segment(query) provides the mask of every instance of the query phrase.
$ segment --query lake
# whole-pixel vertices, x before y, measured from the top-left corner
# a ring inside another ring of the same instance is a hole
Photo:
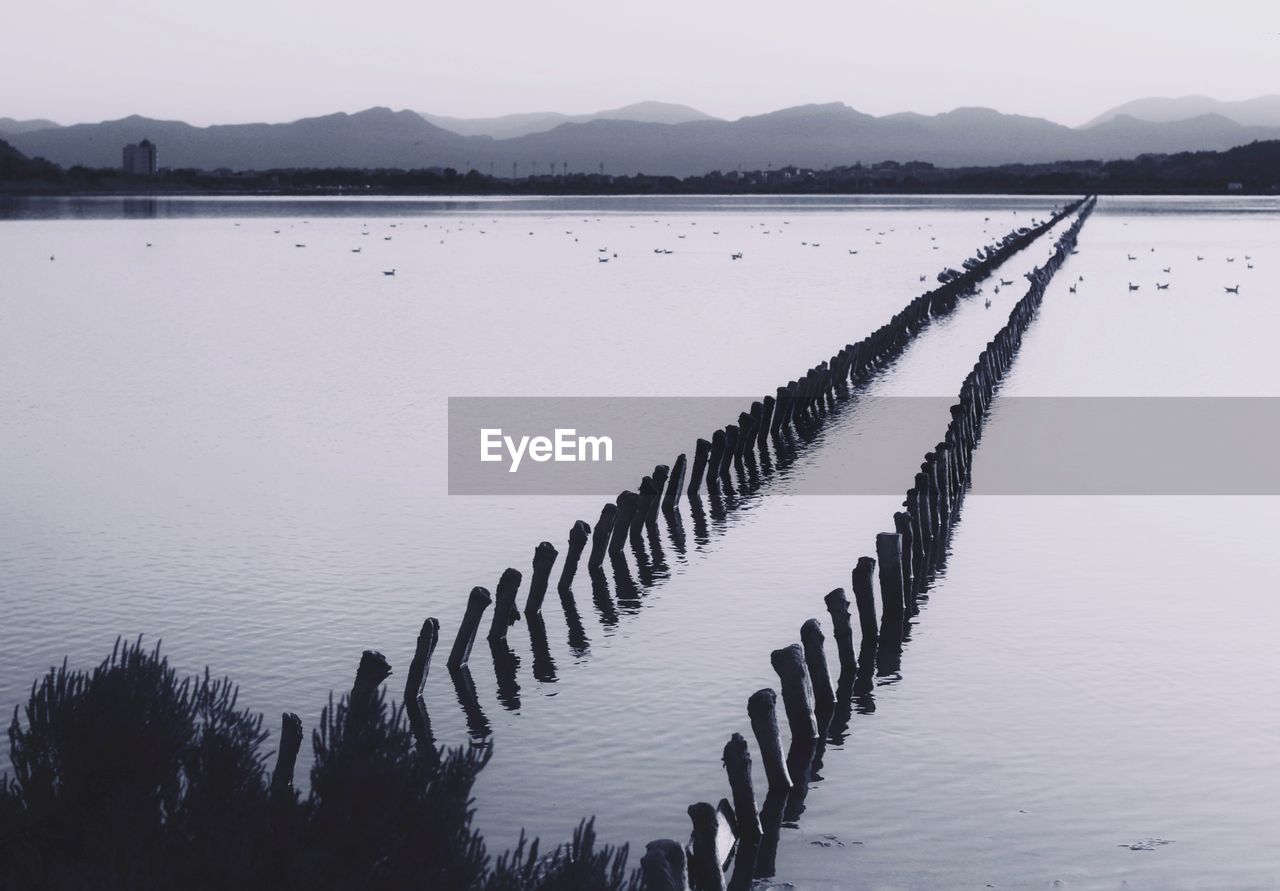
[[[1067,198],[748,198],[552,199],[49,199],[0,202],[0,707],[24,702],[32,680],[65,656],[81,667],[101,661],[118,635],[158,641],[183,670],[228,674],[242,684],[242,702],[273,716],[290,709],[314,728],[329,691],[347,688],[363,648],[387,654],[397,694],[423,618],[438,616],[446,652],[472,586],[492,587],[508,565],[527,573],[534,546],[545,538],[562,551],[573,520],[596,521],[603,497],[448,496],[445,400],[458,396],[712,396],[757,399],[886,321],[944,269]],[[1280,622],[1270,563],[1280,525],[1280,498],[1257,496],[972,496],[965,502],[948,565],[916,620],[898,679],[879,685],[839,746],[830,746],[799,823],[782,831],[777,878],[804,887],[1267,888],[1279,884],[1280,688],[1272,656]],[[744,704],[754,689],[777,685],[768,651],[792,642],[821,602],[889,527],[900,496],[807,494],[804,484],[886,431],[873,401],[838,416],[789,472],[700,530],[684,505],[685,553],[667,543],[664,565],[596,596],[583,570],[574,586],[582,633],[571,640],[556,596],[544,608],[552,666],[535,662],[525,621],[509,632],[513,677],[479,643],[470,662],[493,760],[477,784],[477,821],[493,851],[514,844],[521,828],[555,842],[592,813],[602,840],[633,845],[688,833],[687,805],[729,794],[719,753],[733,731],[751,737]],[[1103,198],[1052,286],[995,404],[973,469],[1012,432],[1001,396],[1279,396],[1280,200]],[[932,324],[867,389],[867,396],[952,396],[1052,245],[1045,236],[998,271],[1018,285],[982,292]],[[437,738],[450,746],[477,739],[437,653],[425,696]],[[934,437],[901,454],[901,491],[947,422],[942,413]],[[681,436],[649,465],[693,449]]]

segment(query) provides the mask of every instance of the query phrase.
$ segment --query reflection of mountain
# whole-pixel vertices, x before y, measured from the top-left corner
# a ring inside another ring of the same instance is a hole
[[[158,144],[161,167],[256,169],[312,167],[472,168],[501,175],[551,172],[552,166],[578,172],[634,173],[688,175],[710,171],[791,166],[818,168],[884,160],[919,160],[949,166],[1083,159],[1112,159],[1188,150],[1221,150],[1256,140],[1280,138],[1280,127],[1246,127],[1215,114],[1174,122],[1150,122],[1123,115],[1089,128],[1073,129],[1041,119],[970,107],[932,116],[907,113],[876,117],[836,103],[795,107],[732,121],[709,119],[672,124],[598,119],[507,139],[460,135],[430,123],[414,112],[375,108],[354,114],[339,113],[282,124],[222,125],[200,128],[180,122],[135,118],[33,131],[8,137],[14,146],[30,157],[44,157],[64,165],[118,166],[122,145],[147,137]]]

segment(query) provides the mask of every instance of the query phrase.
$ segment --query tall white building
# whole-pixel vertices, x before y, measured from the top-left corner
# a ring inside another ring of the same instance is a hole
[[[157,172],[157,146],[148,139],[144,139],[139,143],[126,145],[123,150],[123,170],[126,174],[137,175],[151,175]]]

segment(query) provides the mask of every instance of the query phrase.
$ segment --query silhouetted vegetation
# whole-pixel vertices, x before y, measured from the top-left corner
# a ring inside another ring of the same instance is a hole
[[[559,195],[631,194],[1167,194],[1280,194],[1280,141],[1264,141],[1219,152],[1189,152],[1114,161],[1070,161],[985,167],[945,168],[922,162],[859,164],[816,170],[787,167],[767,170],[720,172],[682,178],[639,174],[622,177],[587,172],[510,179],[446,168],[407,170],[367,169],[302,169],[251,171],[172,169],[147,177],[128,176],[119,170],[75,167],[65,170],[46,161],[27,159],[0,141],[0,192],[64,194],[68,192],[240,194]]]
[[[592,822],[583,822],[570,842],[545,855],[523,837],[516,849],[490,859],[482,838],[472,827],[471,789],[493,750],[474,748],[420,750],[399,705],[389,705],[379,684],[389,670],[379,655],[367,653],[351,693],[328,705],[313,735],[314,760],[306,797],[293,790],[290,776],[269,777],[263,716],[238,707],[236,687],[226,678],[180,678],[158,651],[135,644],[118,646],[93,672],[72,671],[65,663],[34,685],[23,716],[16,708],[9,733],[12,773],[0,777],[0,887],[56,889],[174,889],[269,888],[330,889],[484,889],[488,891],[639,888],[638,876],[626,870],[627,848],[596,847]]]

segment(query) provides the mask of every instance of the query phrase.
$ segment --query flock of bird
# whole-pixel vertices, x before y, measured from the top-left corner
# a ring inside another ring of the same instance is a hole
[[[749,228],[764,236],[786,233],[791,220],[783,220],[779,223],[762,222],[749,224]],[[863,232],[874,233],[873,243],[877,246],[882,245],[884,240],[897,231],[895,227],[878,228],[867,225]],[[477,228],[477,223],[459,220],[456,227],[436,223],[437,228],[445,234]],[[618,253],[601,246],[596,253],[597,263],[604,264],[618,258]],[[675,253],[670,247],[660,246],[652,249],[654,255],[666,256]],[[993,289],[994,294],[1000,294],[1000,288],[1012,286],[1014,281],[1001,278]],[[1170,289],[1171,281],[1167,280],[1154,282],[1155,291],[1165,291]],[[822,242],[803,239],[798,242],[803,247],[821,248]],[[1240,294],[1240,284],[1222,286],[1225,294]],[[745,253],[740,250],[734,250],[729,253],[730,261],[744,260]],[[1243,254],[1246,269],[1254,269],[1253,258],[1251,254]],[[1069,288],[1070,293],[1077,293],[1078,284],[1085,280],[1082,274]],[[384,277],[394,277],[397,273],[397,267],[381,270]],[[364,238],[372,235],[366,222],[358,234]],[[1140,291],[1141,284],[1128,281],[1128,292]],[[937,235],[929,235],[931,250],[938,250]],[[1161,266],[1161,272],[1168,277],[1173,271],[1171,266]],[[361,254],[364,249],[360,246],[348,248],[352,254]],[[847,255],[855,256],[859,254],[859,248],[848,247]],[[1129,262],[1138,261],[1138,255],[1126,252],[1126,257]],[[295,241],[294,248],[307,248],[307,241]],[[601,218],[583,218],[582,223],[601,222]],[[1236,262],[1237,256],[1225,256],[1226,263],[1232,264]],[[385,234],[381,236],[384,242],[392,242],[393,234]],[[987,226],[991,221],[991,217],[984,217],[984,234],[988,231]],[[689,233],[676,233],[676,239],[686,240]],[[1206,258],[1201,254],[1195,254],[1196,262],[1204,262]],[[928,276],[922,273],[918,278],[921,283],[928,282]],[[985,307],[990,308],[993,302],[988,296],[984,301]],[[397,229],[402,223],[389,223],[390,229]],[[574,229],[564,230],[566,236],[574,236]],[[713,236],[720,236],[721,229],[710,230]],[[489,230],[479,227],[478,233],[483,236]],[[273,234],[282,235],[282,229],[273,229]],[[490,219],[490,224],[499,224],[499,219]],[[664,222],[656,217],[653,222],[660,225]],[[152,242],[144,242],[147,248],[152,248]],[[697,226],[697,221],[690,221],[689,226]],[[431,228],[431,223],[424,223],[423,228]],[[309,224],[310,220],[302,220],[303,225]],[[535,231],[529,230],[528,235],[535,235]],[[439,243],[444,244],[446,239],[440,238]],[[671,222],[665,222],[667,227],[673,226]],[[578,237],[573,237],[574,243],[579,241]],[[241,223],[237,222],[232,225],[239,227]],[[1153,253],[1157,250],[1153,247],[1149,250]],[[630,224],[630,228],[636,228],[635,224]],[[51,262],[56,258],[50,255]]]
[[[1226,294],[1240,294],[1240,284],[1231,286],[1223,285],[1223,289]],[[1157,291],[1169,290],[1171,282],[1157,280],[1154,284]],[[1250,270],[1254,269],[1253,259],[1252,255],[1244,254],[1246,268]],[[1129,280],[1128,285],[1128,292],[1134,292],[1139,291],[1141,286]],[[1163,266],[1160,271],[1166,275],[1172,274],[1172,266]],[[1137,255],[1126,252],[1126,259],[1131,262],[1138,259]],[[1204,262],[1206,257],[1200,253],[1195,255],[1196,262]],[[1225,256],[1226,263],[1235,263],[1236,256]],[[1076,288],[1074,284],[1069,288],[1073,294]],[[1153,247],[1149,250],[1153,253],[1157,250]]]

